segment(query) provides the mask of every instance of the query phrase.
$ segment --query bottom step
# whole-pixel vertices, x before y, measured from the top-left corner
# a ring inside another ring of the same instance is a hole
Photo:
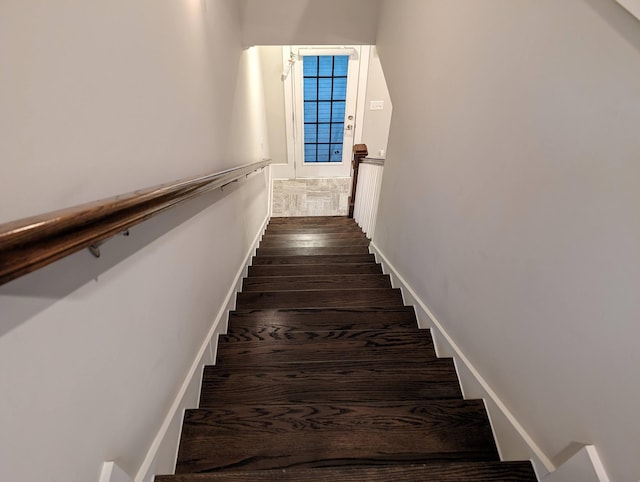
[[[186,474],[171,476],[157,476],[154,482],[266,482],[270,481],[309,482],[391,482],[502,482],[533,482],[537,480],[530,462],[455,462],[457,463],[353,468],[329,468],[224,472],[201,474]]]

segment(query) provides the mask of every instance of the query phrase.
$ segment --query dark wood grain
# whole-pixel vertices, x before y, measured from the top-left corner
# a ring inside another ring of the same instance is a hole
[[[293,264],[297,265],[304,264],[334,264],[375,263],[375,258],[373,254],[362,254],[358,255],[325,255],[307,256],[303,255],[289,256],[270,256],[260,257],[254,256],[252,259],[252,265],[286,265]]]
[[[362,342],[364,346],[371,347],[394,346],[401,345],[405,346],[407,342],[414,343],[426,343],[430,349],[432,345],[430,330],[411,329],[379,330],[364,329],[342,330],[323,330],[318,332],[309,330],[293,331],[280,334],[271,333],[266,337],[257,332],[247,333],[230,333],[219,335],[219,345],[259,341],[268,342],[261,345],[266,346],[277,342],[278,345],[288,343],[293,344],[310,343],[316,346],[324,345],[328,342],[333,343],[337,341],[355,341]]]
[[[369,246],[370,242],[366,237],[361,239],[355,238],[327,239],[305,240],[276,240],[269,238],[270,239],[265,239],[260,243],[261,248],[290,248],[313,247],[330,247],[353,246]]]
[[[305,234],[291,233],[272,233],[267,229],[262,238],[262,242],[271,240],[276,241],[310,240],[333,239],[367,239],[364,233],[358,229],[350,230],[345,232],[327,233],[309,233]]]
[[[451,461],[447,463],[430,463],[418,465],[411,464],[388,466],[356,467],[302,469],[298,468],[275,470],[217,472],[202,474],[186,474],[156,477],[156,482],[271,482],[275,481],[290,482],[536,482],[537,478],[529,461],[517,462],[463,462]]]
[[[272,161],[262,161],[214,174],[181,180],[108,198],[7,223],[0,225],[0,285],[49,264],[95,243],[109,238],[145,220],[182,202],[241,178],[256,170],[267,166]]]
[[[357,329],[366,330],[412,329],[417,327],[417,322],[413,308],[403,306],[399,307],[375,308],[366,307],[358,308],[298,308],[276,309],[237,310],[230,313],[228,333],[233,334],[244,333],[248,331],[260,333],[282,333],[302,331],[351,330]]]
[[[255,335],[224,335],[220,337],[216,360],[216,364],[222,366],[266,366],[285,363],[310,362],[317,363],[336,361],[364,361],[368,360],[383,363],[387,360],[401,360],[412,363],[419,363],[435,359],[435,352],[429,332],[416,330],[387,332],[381,331],[309,332],[301,332],[287,333],[284,339],[274,340],[269,335],[256,342]],[[251,341],[242,341],[248,338]]]
[[[322,225],[326,224],[335,225],[355,225],[354,220],[344,216],[291,216],[287,217],[271,217],[268,225],[279,225],[283,224],[288,225]]]
[[[236,305],[237,309],[270,308],[300,308],[323,307],[361,307],[370,306],[375,307],[400,306],[404,305],[401,294],[399,289],[343,289],[339,290],[314,290],[290,292],[238,292]]]
[[[266,232],[269,234],[318,234],[343,233],[362,233],[361,229],[356,225],[350,225],[348,224],[339,226],[331,225],[316,225],[300,226],[281,224],[283,225],[269,225]]]
[[[199,408],[206,408],[240,404],[317,403],[331,403],[344,402],[365,404],[374,401],[408,401],[463,398],[452,359],[432,359],[424,362],[420,365],[413,363],[391,363],[384,365],[367,362],[342,362],[285,364],[268,367],[256,367],[230,368],[222,366],[210,366],[205,368]]]
[[[382,269],[379,264],[367,263],[350,263],[350,264],[314,265],[273,265],[251,266],[247,269],[249,277],[260,276],[302,276],[325,275],[364,274],[382,274]]]
[[[363,246],[346,246],[324,247],[290,248],[263,248],[261,247],[256,250],[256,256],[305,256],[328,255],[365,254],[369,254],[369,249],[367,245]]]
[[[188,410],[185,415],[176,473],[199,472],[238,468],[250,470],[279,468],[379,464],[395,462],[414,463],[441,460],[473,460],[496,461],[498,456],[482,400],[443,400],[424,402],[389,402],[364,405],[337,404],[249,405],[228,406],[223,408]]]
[[[354,274],[352,275],[325,275],[303,276],[278,276],[256,277],[245,278],[243,281],[243,291],[247,292],[254,291],[294,291],[315,289],[366,288],[392,288],[389,275],[375,274]]]

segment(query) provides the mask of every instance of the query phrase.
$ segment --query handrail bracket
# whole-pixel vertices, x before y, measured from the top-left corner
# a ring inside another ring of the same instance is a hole
[[[98,241],[87,247],[87,248],[92,255],[96,258],[100,258],[101,254],[100,247],[101,246],[109,240],[107,239],[99,241]],[[123,231],[118,234],[123,236],[127,237],[131,235],[129,229],[127,229]]]

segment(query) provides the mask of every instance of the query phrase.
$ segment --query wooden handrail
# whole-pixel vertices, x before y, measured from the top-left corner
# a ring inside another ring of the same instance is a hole
[[[351,191],[351,195],[349,198],[348,217],[353,218],[354,214],[356,193],[357,191],[357,183],[358,179],[359,165],[362,161],[368,154],[367,146],[364,144],[357,144],[353,146],[353,154],[354,158],[352,164],[353,170],[353,174]]]
[[[272,160],[264,160],[208,175],[180,180],[44,214],[26,218],[0,225],[0,285],[40,268],[82,249],[87,248],[116,235],[162,211],[201,194],[220,188],[269,165]]]

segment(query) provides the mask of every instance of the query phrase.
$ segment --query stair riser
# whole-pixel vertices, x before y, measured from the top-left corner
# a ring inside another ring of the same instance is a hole
[[[356,255],[364,255],[369,254],[369,250],[368,246],[339,246],[335,247],[301,248],[258,248],[256,251],[256,256],[306,256],[329,255],[347,255],[351,254]]]
[[[424,340],[415,339],[386,346],[367,346],[366,341],[350,340],[333,341],[321,343],[259,342],[240,342],[220,344],[217,353],[216,364],[220,366],[266,366],[300,362],[317,363],[323,363],[335,361],[375,361],[379,363],[397,360],[406,360],[415,363],[429,362],[435,359],[435,352],[432,344]]]
[[[380,401],[406,401],[455,399],[461,397],[458,382],[436,382],[410,383],[403,385],[407,389],[412,390],[412,394],[407,394],[401,387],[389,384],[380,384],[380,391],[367,390],[366,386],[371,384],[371,380],[364,381],[352,380],[353,386],[338,393],[333,392],[337,387],[317,382],[315,386],[311,387],[301,384],[300,388],[284,384],[279,390],[268,390],[263,385],[256,388],[241,386],[230,387],[237,391],[231,396],[226,396],[227,392],[209,394],[208,390],[203,387],[203,392],[199,408],[211,408],[221,405],[217,398],[224,396],[224,403],[245,404],[261,400],[262,404],[301,403],[360,403],[364,404]],[[242,394],[236,390],[243,390]]]
[[[293,233],[285,234],[274,234],[266,233],[263,235],[262,242],[269,241],[300,241],[323,240],[348,239],[361,240],[367,239],[364,233],[356,230],[340,233],[327,233],[305,234],[297,234]]]
[[[417,343],[426,343],[429,347],[433,344],[430,332],[416,328],[408,330],[352,330],[306,331],[290,332],[277,339],[275,334],[270,334],[261,339],[257,332],[246,336],[242,334],[223,334],[219,336],[219,345],[236,344],[243,342],[262,342],[261,346],[274,343],[281,345],[289,344],[294,345],[317,345],[327,343],[360,342],[369,347],[381,347],[398,346]]]
[[[282,224],[269,224],[266,230],[267,233],[288,234],[298,234],[321,233],[332,233],[339,232],[362,233],[362,230],[356,225],[349,224],[335,225],[297,225],[299,226]]]
[[[334,225],[345,224],[356,225],[354,219],[344,216],[301,216],[299,217],[271,217],[269,223],[271,225],[301,225],[299,224],[318,225],[327,224]]]
[[[322,290],[346,288],[391,288],[391,282],[388,275],[320,275],[316,276],[265,277],[259,277],[245,278],[243,281],[243,292],[258,291],[289,291],[312,290]]]
[[[324,363],[332,361],[348,362],[353,361],[365,361],[383,363],[400,359],[406,355],[407,350],[401,348],[367,349],[355,344],[325,349],[319,348],[311,352],[307,350],[298,350],[291,348],[277,352],[265,350],[253,350],[249,352],[241,352],[233,348],[226,348],[218,351],[216,364],[227,367],[236,366],[246,366],[263,367],[303,361],[311,363]],[[424,363],[432,360],[436,357],[433,352],[425,348],[419,353],[411,354],[411,360],[415,363]],[[353,350],[353,353],[345,353],[344,349]]]
[[[359,274],[382,274],[382,269],[380,265],[368,263],[356,263],[352,264],[316,265],[267,266],[269,265],[257,266],[250,266],[248,270],[249,277],[262,276],[307,276],[330,275]]]
[[[375,264],[375,258],[373,254],[367,254],[363,255],[341,255],[309,256],[278,256],[252,257],[252,265],[314,265],[339,264],[370,263]]]
[[[398,289],[363,289],[361,290],[334,290],[302,291],[289,293],[283,292],[250,292],[238,293],[236,306],[238,310],[242,309],[269,308],[303,308],[360,307],[397,307],[404,306],[401,294]]]
[[[261,404],[316,403],[358,403],[447,399],[461,399],[462,395],[452,359],[426,361],[422,367],[406,364],[399,366],[390,363],[390,368],[368,367],[364,364],[344,364],[339,368],[329,368],[324,364],[296,364],[294,369],[287,369],[287,365],[276,366],[272,369],[230,369],[219,366],[211,366],[205,368],[199,408],[219,407],[223,404],[251,404],[259,400]]]
[[[267,310],[235,311],[230,313],[228,334],[243,333],[248,331],[261,332],[268,334],[272,332],[285,333],[300,331],[313,331],[366,329],[373,330],[406,329],[417,328],[417,323],[413,309],[405,307],[376,309],[366,308],[342,309],[336,308],[311,310],[305,309]]]
[[[263,240],[260,244],[260,248],[291,248],[314,247],[333,247],[356,246],[368,246],[371,242],[367,239],[336,239],[332,240],[324,239],[318,240]]]
[[[240,471],[221,473],[167,476],[156,477],[156,482],[275,482],[440,482],[537,482],[531,463],[527,462],[470,462],[430,463],[426,465],[407,465],[343,468],[295,469],[285,471],[277,470],[244,472]]]

